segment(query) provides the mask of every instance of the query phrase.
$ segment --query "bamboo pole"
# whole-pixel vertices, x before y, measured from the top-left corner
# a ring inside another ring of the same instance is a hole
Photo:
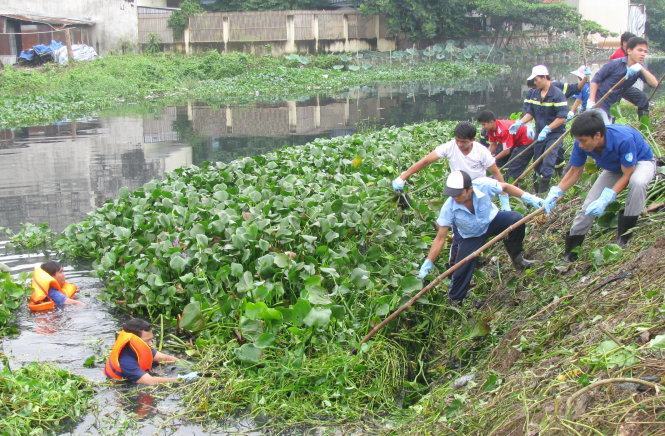
[[[482,246],[466,257],[455,264],[443,273],[438,276],[405,303],[378,324],[374,326],[360,342],[359,346],[367,342],[380,330],[410,307],[425,294],[434,288],[463,265],[477,257],[483,252],[507,236],[512,231],[518,227],[529,222],[544,211],[544,208],[539,208],[510,226],[487,242]],[[351,351],[354,355],[357,350],[355,349]]]
[[[658,82],[657,86],[654,88],[649,98],[649,102],[652,99],[659,88],[662,82],[665,78],[665,73]]]
[[[542,160],[554,150],[570,131],[568,128],[558,139],[535,160],[533,161],[531,165],[524,170],[523,173],[518,176],[513,183],[516,185],[525,177],[537,166],[542,162]],[[600,104],[620,86],[626,80],[625,77],[620,80],[597,102],[594,105],[591,109],[597,108]]]

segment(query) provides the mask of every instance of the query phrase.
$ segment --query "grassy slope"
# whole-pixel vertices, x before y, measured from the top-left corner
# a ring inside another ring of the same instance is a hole
[[[202,55],[186,56],[171,54],[149,55],[111,55],[97,60],[64,67],[50,64],[38,69],[18,69],[7,67],[0,75],[0,127],[16,127],[48,122],[68,117],[87,115],[128,105],[164,105],[190,99],[197,99],[216,104],[239,103],[258,100],[274,101],[286,98],[338,92],[353,86],[383,82],[397,82],[411,80],[429,80],[440,82],[496,74],[502,67],[486,64],[439,62],[415,65],[395,63],[356,71],[339,71],[332,68],[336,59],[331,56],[316,57],[306,68],[281,58],[259,57],[237,53],[222,55],[214,51]]]
[[[543,264],[527,279],[486,267],[474,291],[487,299],[487,305],[469,317],[486,324],[488,335],[481,339],[460,335],[464,330],[449,326],[437,334],[440,340],[432,360],[439,360],[440,377],[435,379],[430,393],[414,406],[399,430],[410,433],[509,434],[592,434],[599,431],[605,434],[654,434],[661,430],[665,417],[665,398],[649,389],[639,390],[637,384],[614,382],[583,391],[584,386],[609,378],[632,377],[665,384],[664,351],[649,346],[649,341],[665,331],[663,316],[665,309],[665,239],[663,235],[665,211],[642,216],[639,227],[629,246],[616,258],[608,257],[604,263],[594,262],[595,251],[613,242],[616,232],[595,227],[583,247],[580,260],[569,268],[559,261],[563,247],[563,239],[586,191],[582,185],[551,219],[542,221],[532,228],[525,246]],[[656,111],[656,138],[663,137],[663,106],[661,102]],[[453,387],[453,381],[463,374],[475,374],[473,381],[460,388]],[[657,183],[661,186],[665,182],[661,176]]]

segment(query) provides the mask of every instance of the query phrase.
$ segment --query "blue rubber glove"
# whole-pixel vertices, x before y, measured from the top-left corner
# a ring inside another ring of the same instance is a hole
[[[524,124],[521,120],[517,120],[514,124],[510,126],[509,131],[510,134],[516,134],[520,127]]]
[[[540,142],[545,140],[548,134],[552,131],[550,127],[549,126],[545,126],[540,132],[537,140]]]
[[[423,279],[427,276],[434,266],[432,261],[428,259],[426,259],[423,263],[419,271],[418,278],[422,280]]]
[[[544,200],[538,197],[527,192],[524,192],[524,193],[521,198],[521,201],[525,204],[529,206],[534,208],[538,208],[542,207]]]
[[[181,380],[185,382],[190,382],[195,380],[199,378],[199,376],[197,372],[192,372],[182,375],[177,375],[177,379]]]
[[[557,200],[563,195],[563,191],[557,186],[551,187],[547,197],[543,200],[542,207],[544,207],[547,214],[550,214],[556,205]]]
[[[639,73],[642,69],[642,65],[638,63],[639,64],[635,64],[628,68],[625,77],[627,79],[629,79],[639,74]]]
[[[392,187],[394,191],[401,191],[404,189],[406,181],[401,178],[402,177],[398,177],[392,181]]]
[[[510,198],[508,194],[499,194],[500,210],[503,211],[511,211],[511,207],[510,205],[509,198]]]
[[[585,214],[591,216],[597,217],[603,214],[607,206],[611,203],[616,199],[616,195],[615,191],[610,188],[605,187],[602,192],[598,199],[589,204],[589,205],[586,209]]]
[[[592,73],[591,69],[587,66],[584,70],[584,74],[589,80],[591,77]]]
[[[526,129],[527,137],[531,140],[535,139],[536,136],[535,133],[534,129],[529,125],[528,124]]]
[[[571,120],[575,117],[575,114],[572,110],[568,112],[566,119],[567,122]]]

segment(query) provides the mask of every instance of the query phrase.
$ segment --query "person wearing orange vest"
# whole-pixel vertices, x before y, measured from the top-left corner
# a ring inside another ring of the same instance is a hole
[[[29,301],[28,306],[31,311],[36,312],[51,310],[57,307],[61,308],[65,305],[83,305],[85,304],[73,298],[79,289],[76,285],[66,282],[63,268],[57,261],[49,261],[34,269],[31,286],[32,292]]]
[[[194,372],[174,377],[162,377],[154,376],[149,373],[155,363],[166,363],[179,361],[177,357],[160,352],[152,347],[153,335],[150,324],[145,319],[133,318],[124,323],[124,324],[116,339],[106,363],[104,371],[107,377],[116,380],[123,380],[138,384],[151,385],[181,381],[191,381],[198,378],[198,374]]]

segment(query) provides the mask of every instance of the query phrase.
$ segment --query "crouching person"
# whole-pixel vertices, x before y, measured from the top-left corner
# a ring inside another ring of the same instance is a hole
[[[543,204],[547,213],[550,213],[563,193],[577,182],[582,174],[587,157],[591,157],[602,171],[587,194],[581,210],[577,213],[565,242],[565,257],[569,262],[578,259],[574,249],[581,245],[595,218],[603,214],[607,206],[614,201],[619,193],[628,187],[628,193],[625,208],[619,215],[618,221],[617,244],[624,246],[632,235],[628,233],[635,225],[646,204],[648,184],[654,179],[656,166],[652,150],[640,132],[630,126],[622,125],[605,125],[603,116],[595,111],[590,111],[577,116],[572,125],[571,132],[575,139],[570,159],[570,168],[559,184],[551,188]]]
[[[190,381],[199,377],[195,372],[175,377],[162,377],[152,376],[149,372],[152,368],[154,363],[165,363],[179,361],[176,357],[158,351],[152,347],[153,335],[150,324],[145,320],[134,318],[126,322],[118,335],[108,358],[104,371],[107,377],[116,380],[124,380],[134,383],[148,385],[153,385],[178,381],[179,380]]]
[[[542,200],[512,185],[487,178],[479,178],[472,181],[465,171],[453,171],[448,175],[444,195],[449,196],[442,207],[437,221],[438,231],[429,253],[420,270],[418,277],[424,279],[431,270],[436,259],[443,248],[451,227],[455,226],[460,236],[459,246],[454,262],[458,262],[482,246],[488,239],[500,233],[523,217],[520,213],[509,211],[499,211],[492,201],[494,196],[504,193],[520,198],[525,204],[536,208],[541,206]],[[453,273],[448,297],[454,302],[459,303],[466,297],[477,259],[472,259]],[[523,258],[523,241],[525,234],[525,226],[521,225],[512,231],[503,242],[516,269],[521,270],[531,266],[534,262]]]

